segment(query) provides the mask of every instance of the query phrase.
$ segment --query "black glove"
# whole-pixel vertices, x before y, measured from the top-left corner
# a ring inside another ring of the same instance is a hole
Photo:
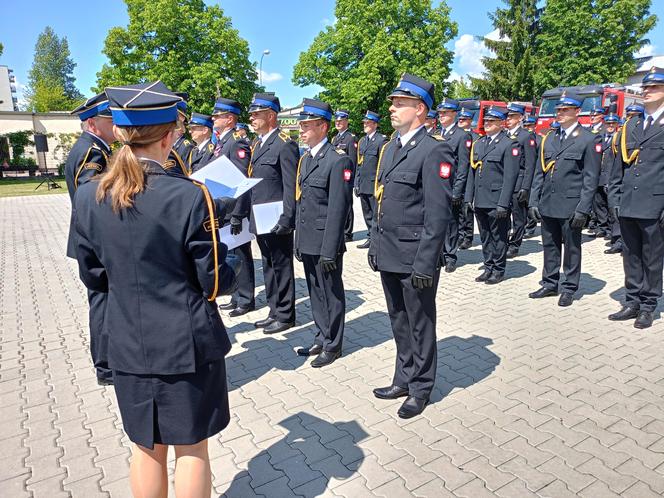
[[[358,197],[359,197],[359,189],[358,187],[354,187],[353,191],[355,196]]]
[[[664,210],[660,215],[658,223],[660,227],[660,228],[664,228]]]
[[[529,191],[525,189],[522,189],[518,191],[517,196],[517,201],[522,204],[527,204],[529,200]]]
[[[463,203],[463,199],[460,197],[453,197],[452,200],[452,207],[457,209],[461,207]]]
[[[582,229],[585,225],[588,220],[588,215],[579,212],[575,212],[573,216],[570,219],[570,227],[574,229]]]
[[[328,258],[323,256],[322,255],[319,259],[319,263],[325,273],[328,273],[337,269],[337,263],[335,259]]]
[[[242,230],[242,221],[239,217],[232,216],[230,219],[230,231],[231,235],[236,236],[240,234]]]
[[[509,215],[509,210],[505,208],[498,206],[497,205],[496,212],[496,219],[504,219],[508,217]]]
[[[472,207],[471,203],[467,203],[469,202],[463,204],[463,213],[464,217],[468,217],[472,209]]]
[[[528,209],[528,214],[530,218],[539,222],[542,221],[542,217],[537,207],[532,207]]]
[[[271,229],[270,233],[277,235],[285,235],[290,234],[293,230],[292,228],[288,228],[278,223]]]
[[[434,279],[433,276],[422,274],[414,271],[411,276],[411,280],[413,287],[419,290],[432,287]]]
[[[620,210],[619,206],[616,206],[612,208],[612,212],[616,222],[617,221],[618,221],[620,214]]]
[[[377,272],[378,270],[377,263],[375,255],[373,255],[369,253],[368,256],[368,263],[373,272]]]
[[[299,250],[300,249],[295,249],[294,254],[295,259],[299,262],[302,262],[302,256]]]

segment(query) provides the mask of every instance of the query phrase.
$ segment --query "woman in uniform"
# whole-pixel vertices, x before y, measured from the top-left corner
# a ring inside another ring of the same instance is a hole
[[[210,497],[211,475],[206,440],[226,427],[230,418],[224,357],[231,347],[215,303],[217,295],[232,293],[236,284],[234,270],[226,260],[227,247],[218,240],[218,220],[223,219],[205,187],[186,178],[169,176],[162,166],[172,148],[179,98],[159,82],[107,89],[116,138],[123,145],[114,155],[107,173],[79,188],[75,199],[78,242],[77,253],[82,281],[89,289],[109,293],[103,328],[109,333],[109,365],[114,374],[114,385],[125,431],[135,446],[131,460],[130,477],[133,495],[140,498],[167,496],[167,449],[174,444],[176,457],[175,488],[178,497]]]

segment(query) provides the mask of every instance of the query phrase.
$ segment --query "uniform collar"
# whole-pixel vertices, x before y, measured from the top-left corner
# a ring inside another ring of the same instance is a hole
[[[518,125],[511,129],[509,129],[510,136],[511,135],[515,135],[521,127],[521,125],[520,124],[516,124]]]
[[[489,143],[493,142],[500,134],[501,132],[499,131],[493,135],[487,135],[487,136],[489,139]]]
[[[376,131],[372,132],[373,133],[367,135],[367,139],[370,140],[376,135],[377,131]]]
[[[451,125],[445,128],[444,127],[443,135],[445,135],[451,132],[452,130],[456,125],[457,124],[453,123]]]
[[[348,132],[348,128],[340,132],[338,132],[338,137],[341,138],[342,138],[345,133]]]
[[[102,138],[91,132],[86,130],[85,133],[87,133],[98,140],[99,141],[104,145],[107,151],[110,151],[110,147]]]
[[[223,139],[228,133],[232,131],[232,128],[230,128],[220,133],[219,138],[220,141],[223,141]]]
[[[273,128],[265,134],[261,136],[260,137],[261,142],[263,142],[264,143],[277,129],[278,128]]]
[[[561,126],[561,132],[564,131],[566,139],[572,136],[572,134],[578,125],[578,122],[576,122],[571,125],[571,126],[567,128],[562,128]]]
[[[664,111],[664,106],[660,106],[660,108],[652,114],[648,114],[644,112],[644,122],[646,122],[648,118],[648,117],[652,116],[653,118],[653,124],[658,122],[658,120],[661,116]]]
[[[324,139],[315,146],[310,149],[310,154],[312,158],[316,156],[321,149],[328,141],[326,137]]]
[[[421,126],[413,130],[411,130],[404,135],[399,137],[400,143],[401,141],[401,146],[402,146],[406,145],[411,138],[425,126],[421,124]]]
[[[199,145],[197,147],[199,151],[202,151],[210,141],[210,138],[207,139]]]

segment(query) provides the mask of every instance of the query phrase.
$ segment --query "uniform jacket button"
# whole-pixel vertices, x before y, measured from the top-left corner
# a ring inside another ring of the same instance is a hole
[[[382,228],[380,228],[380,233],[383,233],[384,231],[384,229]]]

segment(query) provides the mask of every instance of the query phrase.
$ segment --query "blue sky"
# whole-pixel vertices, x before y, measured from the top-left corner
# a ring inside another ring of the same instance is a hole
[[[30,2],[11,2],[11,6],[3,11],[10,14],[12,19],[4,20],[0,40],[4,47],[4,53],[0,58],[0,63],[14,69],[19,85],[25,84],[32,61],[34,45],[39,34],[47,24],[52,26],[58,35],[67,37],[73,57],[77,65],[74,73],[78,86],[84,94],[91,95],[90,86],[94,84],[97,73],[105,59],[101,51],[107,31],[112,26],[125,26],[128,21],[124,2],[120,0],[34,0]],[[225,0],[211,3],[220,4],[244,39],[248,41],[254,60],[258,61],[264,49],[269,49],[272,53],[263,59],[264,83],[269,91],[276,91],[285,106],[297,105],[304,97],[311,97],[316,89],[294,87],[291,82],[292,71],[300,52],[306,49],[319,31],[334,20],[334,0],[294,0],[279,3],[266,0]],[[459,34],[449,47],[456,52],[453,69],[455,75],[476,74],[481,71],[480,58],[487,50],[473,37],[487,35],[492,29],[487,13],[494,10],[501,2],[497,0],[448,0],[453,19],[458,23]],[[648,35],[653,45],[647,49],[647,54],[664,54],[664,1],[654,0],[652,10],[660,20],[656,29]]]

